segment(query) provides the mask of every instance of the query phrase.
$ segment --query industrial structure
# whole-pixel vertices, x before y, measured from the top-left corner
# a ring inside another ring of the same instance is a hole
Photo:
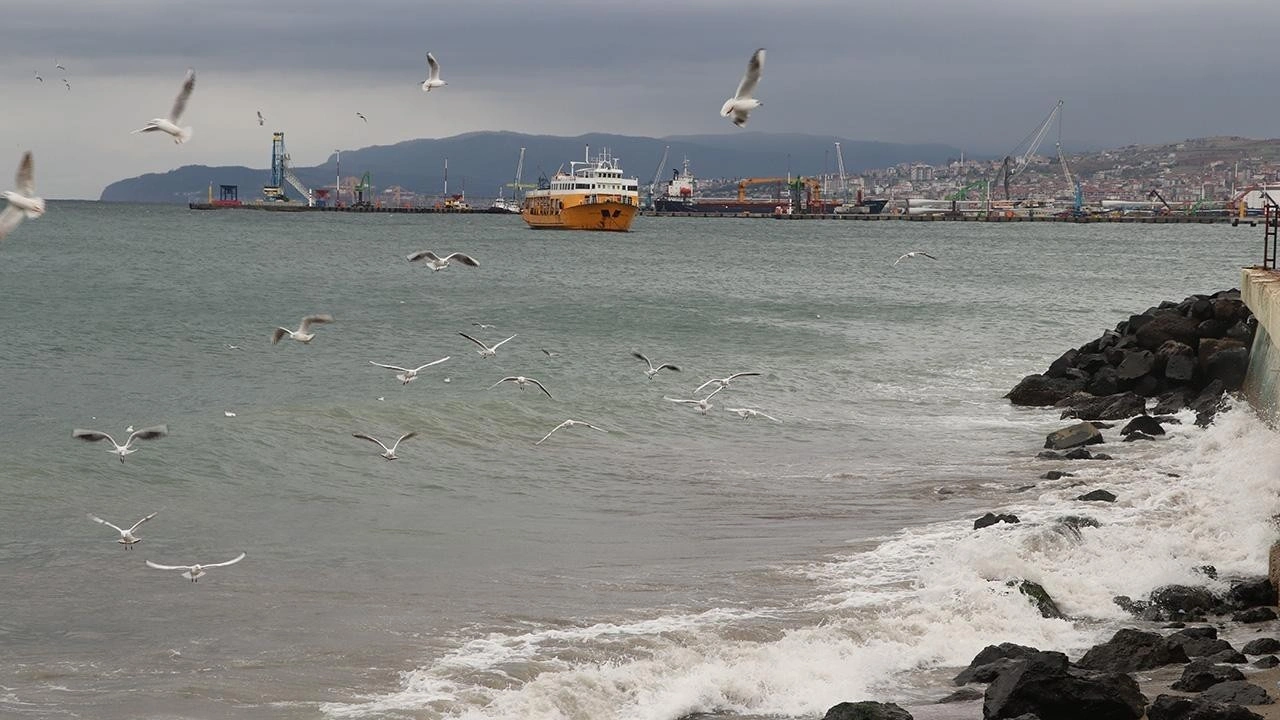
[[[293,171],[289,163],[289,156],[286,150],[283,132],[274,132],[273,136],[270,184],[263,186],[263,196],[267,201],[276,202],[291,202],[286,192],[285,184],[292,185],[305,199],[308,207],[314,206],[315,200],[313,192],[304,185]]]

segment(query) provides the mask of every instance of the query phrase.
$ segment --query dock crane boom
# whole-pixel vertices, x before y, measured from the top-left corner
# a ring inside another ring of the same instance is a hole
[[[838,169],[840,180],[841,202],[846,205],[848,204],[848,196],[846,174],[840,142],[834,142],[837,156]]]
[[[669,151],[669,145],[664,147],[664,152],[655,172],[653,179],[649,187],[648,200],[648,206],[653,209],[658,181],[667,160]]]
[[[1041,125],[1018,144],[1010,154],[1005,156],[1001,167],[996,176],[997,181],[1003,178],[1006,199],[1009,199],[1009,182],[1024,171],[1040,146],[1055,118],[1059,117],[1064,101],[1059,99],[1049,114]],[[1025,146],[1025,150],[1019,153],[1018,149]]]

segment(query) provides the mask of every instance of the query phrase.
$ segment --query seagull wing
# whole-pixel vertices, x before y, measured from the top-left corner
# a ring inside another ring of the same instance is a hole
[[[401,371],[402,372],[408,372],[408,369],[403,367],[392,365],[379,363],[372,361],[368,361],[372,364],[376,366],[388,369]]]
[[[323,324],[335,322],[331,315],[325,314],[308,315],[302,319],[299,330],[304,333],[308,331],[313,324]]]
[[[893,264],[894,266],[898,265],[901,261],[910,257],[910,253],[908,253],[900,256]]]
[[[145,440],[158,439],[167,435],[167,425],[159,425],[142,428],[131,433],[126,441],[126,446],[130,444],[134,439]]]
[[[27,150],[24,154],[18,168],[15,178],[16,187],[21,194],[29,197],[33,197],[35,192],[34,187],[34,169],[33,156],[31,152]]]
[[[731,375],[724,380],[731,381],[740,377],[755,376],[759,376],[763,373],[757,372],[739,372]]]
[[[443,362],[449,360],[451,356],[447,356],[445,357],[431,362],[418,367],[413,372],[419,372],[426,368]]]
[[[681,372],[679,367],[669,363],[665,363],[657,367],[658,370],[667,369],[678,372]]]
[[[474,259],[468,255],[456,252],[445,257],[444,260],[447,261],[455,259],[462,264],[474,267],[478,267],[479,263]]]
[[[936,257],[922,251],[921,250],[918,254],[931,259],[937,259]]]
[[[654,369],[653,363],[643,354],[637,351],[633,351],[632,354],[633,357],[640,359],[646,363],[649,369]]]
[[[246,553],[242,552],[236,557],[231,560],[220,563],[208,564],[200,566],[205,569],[209,568],[229,566],[237,563],[246,557]]]
[[[126,531],[110,522],[91,514],[87,514],[88,518],[100,524],[103,524],[116,530],[122,534],[126,532]],[[136,525],[129,530],[131,530],[137,527]]]
[[[513,334],[513,335],[495,344],[495,345],[491,348],[495,350],[503,344],[516,337],[517,335]]]
[[[417,431],[411,431],[400,436],[392,446],[391,451],[394,452],[395,450],[402,441],[415,437],[418,435]]]
[[[20,223],[24,216],[24,212],[11,205],[7,205],[3,211],[0,211],[0,240],[3,240]]]
[[[498,386],[505,382],[518,380],[515,376],[509,376],[503,378],[487,388],[485,389],[491,389]]]
[[[440,69],[438,62],[431,53],[427,53],[426,58],[430,69],[429,76],[429,81],[435,81],[439,79]]]
[[[547,439],[553,434],[560,429],[571,423],[567,420],[558,425],[554,428],[542,438],[538,441],[533,444],[538,445]]]
[[[699,400],[684,399],[680,399],[668,397],[664,396],[664,399],[673,402],[684,404],[698,404]]]
[[[577,424],[585,426],[601,432],[608,433],[608,431],[602,428],[598,427],[586,422],[581,421],[577,421]]]
[[[533,378],[525,378],[530,382],[538,386],[549,398],[554,399],[550,392],[537,380]]]
[[[418,251],[407,256],[408,261],[413,262],[424,259],[434,261],[438,261],[441,259],[431,251]]]
[[[188,69],[187,74],[181,89],[176,99],[169,116],[169,120],[176,124],[183,112],[194,87],[195,79],[195,74],[193,69]]]
[[[735,95],[735,99],[742,99],[751,97],[760,79],[765,56],[765,48],[760,48],[755,51],[749,61],[746,72],[742,79]]]
[[[88,442],[96,442],[104,439],[108,440],[114,445],[119,446],[110,435],[104,432],[92,430],[78,429],[74,429],[72,435],[73,438],[81,439]]]
[[[391,448],[389,448],[379,440],[367,434],[357,432],[353,433],[353,437],[367,440],[375,443],[382,447],[386,452],[391,452]]]
[[[193,566],[178,566],[164,565],[147,560],[145,562],[147,566],[155,569],[168,570],[183,570],[190,571]]]
[[[277,327],[273,333],[272,339],[272,343],[277,344],[282,337],[293,332],[283,327]]]
[[[725,389],[725,385],[721,385],[701,399],[704,401],[708,400],[719,392]]]
[[[153,518],[159,513],[153,512],[147,516],[137,521],[129,530],[129,532],[136,530],[139,526]]]
[[[491,349],[482,342],[460,331],[459,334],[484,349]]]
[[[695,388],[694,393],[699,392],[707,386],[722,380],[719,378],[714,378],[710,380]]]

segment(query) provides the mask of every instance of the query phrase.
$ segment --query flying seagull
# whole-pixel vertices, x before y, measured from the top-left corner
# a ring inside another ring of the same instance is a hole
[[[541,352],[542,351],[546,357],[550,358],[557,357],[561,354],[558,352],[552,351],[545,348],[541,348]]]
[[[140,525],[155,517],[158,514],[154,512],[137,521],[134,525],[126,529],[121,528],[101,518],[91,514],[87,514],[88,518],[100,524],[105,525],[114,529],[120,533],[120,538],[116,541],[126,549],[132,549],[131,546],[141,541],[141,538],[136,537],[133,533]]]
[[[38,71],[34,71],[34,75],[35,79],[42,83],[44,82],[44,80],[40,75]]]
[[[155,569],[168,570],[182,570],[181,576],[187,578],[192,582],[197,582],[199,578],[207,574],[205,570],[210,568],[230,566],[237,563],[245,558],[246,553],[242,552],[238,556],[231,560],[220,563],[208,564],[198,564],[186,566],[177,566],[163,565],[147,560],[145,561],[147,566]]]
[[[191,138],[193,131],[191,127],[178,127],[178,122],[183,112],[194,87],[195,79],[194,69],[188,69],[183,85],[167,118],[154,118],[146,123],[144,127],[134,131],[134,134],[147,132],[162,131],[173,136],[175,143],[182,144]]]
[[[275,344],[286,335],[291,339],[304,343],[310,343],[314,338],[316,334],[308,332],[313,324],[322,324],[334,322],[334,318],[327,314],[317,314],[303,317],[298,330],[291,330],[281,327],[276,328],[272,337],[272,343]]]
[[[547,389],[537,380],[529,377],[521,376],[509,376],[503,378],[489,387],[491,389],[505,382],[514,382],[523,391],[529,383],[535,385],[540,389],[550,398],[554,399]]]
[[[749,112],[763,105],[752,96],[755,89],[760,79],[762,68],[765,58],[765,48],[760,48],[754,52],[748,64],[747,69],[734,96],[727,100],[723,106],[721,112],[722,117],[732,117],[733,124],[739,127],[743,127],[747,123]]]
[[[131,431],[124,445],[118,444],[109,434],[95,430],[73,429],[72,437],[89,442],[95,442],[106,439],[114,446],[107,451],[118,455],[121,463],[124,463],[126,455],[136,452],[137,448],[132,447],[134,440],[149,440],[161,438],[167,436],[167,425],[158,425]]]
[[[369,361],[372,365],[388,369],[400,371],[395,377],[406,385],[416,379],[419,372],[428,367],[441,363],[450,359],[450,355],[437,360],[420,366],[416,368],[408,368],[387,364],[378,363],[373,361]]]
[[[555,427],[541,439],[533,444],[539,445],[546,440],[553,434],[560,429],[567,427],[582,426],[588,427],[602,432],[607,433],[608,431],[586,422],[568,419]]]
[[[34,166],[32,152],[26,151],[21,160],[15,178],[16,191],[3,191],[2,196],[9,202],[4,210],[0,212],[0,240],[4,239],[24,218],[39,218],[45,211],[45,201],[35,195],[34,184]]]
[[[428,265],[435,271],[439,271],[446,268],[450,265],[450,261],[455,259],[461,264],[473,267],[478,267],[479,263],[468,255],[456,252],[448,255],[443,258],[439,257],[431,251],[419,251],[407,256],[408,261],[413,262],[426,259]]]
[[[55,68],[58,69],[65,71],[66,67],[55,60]]]
[[[389,461],[398,459],[395,453],[396,449],[401,442],[416,436],[418,432],[414,431],[400,436],[391,447],[387,447],[384,443],[369,435],[359,432],[353,433],[353,437],[368,440],[377,444],[382,447],[384,452],[380,455]]]
[[[440,79],[440,68],[438,62],[430,52],[426,56],[429,67],[429,78],[421,84],[423,92],[429,92],[433,88],[441,87],[447,85],[448,83]]]
[[[257,112],[257,118],[260,126],[262,126],[266,123],[263,115],[259,109]]]
[[[776,422],[782,422],[775,417],[774,417],[755,409],[749,408],[726,408],[727,411],[737,413],[742,419],[749,419],[759,417],[763,417]]]
[[[757,372],[739,372],[723,378],[713,378],[704,383],[694,390],[695,394],[711,384],[715,384],[719,387],[716,389],[721,389],[729,387],[732,381],[740,377],[759,376],[763,373]]]
[[[700,399],[680,399],[663,396],[666,400],[678,403],[693,405],[701,414],[706,415],[709,409],[714,406],[708,401],[717,393],[724,389],[722,385],[706,396]]]
[[[681,371],[679,367],[669,363],[665,363],[655,366],[649,358],[643,354],[637,351],[633,351],[632,356],[642,360],[647,364],[648,368],[644,372],[651,381],[659,371],[666,369],[678,372]]]
[[[367,123],[367,117],[365,117],[362,113],[358,112],[354,113],[361,119],[365,122]]]
[[[919,257],[924,257],[936,260],[937,258],[923,251],[911,251],[900,256],[893,264],[895,266],[905,259],[909,259]]]
[[[472,325],[480,328],[481,329],[495,329],[496,327],[495,325],[478,322],[473,322]]]
[[[464,333],[460,332],[458,333],[482,348],[478,352],[482,358],[495,357],[498,347],[517,336],[515,334],[499,342],[492,346],[487,345],[481,341]]]
[[[62,82],[63,82],[65,86],[67,91],[71,91],[71,85],[67,79],[63,77]]]

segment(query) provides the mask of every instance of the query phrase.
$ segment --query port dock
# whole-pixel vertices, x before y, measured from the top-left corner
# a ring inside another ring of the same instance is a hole
[[[261,202],[234,204],[212,202],[214,203],[188,203],[190,210],[255,210],[277,212],[326,212],[424,214],[512,214],[507,211],[487,208],[441,207],[427,206],[417,207],[361,205],[343,206],[309,206],[301,203],[289,202]]]
[[[917,214],[895,213],[844,213],[838,214],[782,213],[684,212],[641,210],[640,215],[654,217],[707,217],[794,220],[941,222],[995,222],[1004,223],[1037,222],[1082,223],[1179,224],[1223,224],[1256,226],[1261,218],[1250,216],[1245,217],[1218,215],[1159,215],[1084,214],[1026,213],[937,213]]]

